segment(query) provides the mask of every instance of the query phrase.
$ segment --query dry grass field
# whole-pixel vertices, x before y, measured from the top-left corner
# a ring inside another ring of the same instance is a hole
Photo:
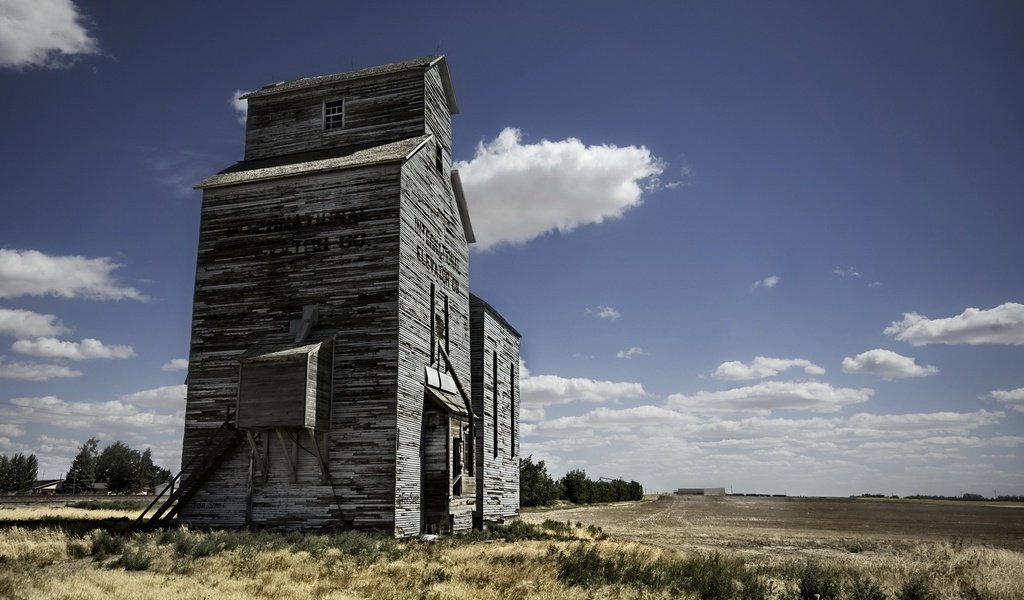
[[[0,598],[78,600],[117,598],[175,599],[310,598],[427,598],[490,599],[679,598],[767,600],[810,600],[817,593],[822,600],[997,600],[1024,600],[1024,550],[1021,537],[1024,508],[968,504],[751,498],[663,498],[641,502],[527,513],[522,522],[505,529],[423,543],[344,532],[335,534],[169,530],[134,534],[118,533],[119,521],[110,519],[119,511],[46,508],[45,517],[0,505]],[[134,511],[124,510],[118,516],[133,517]]]

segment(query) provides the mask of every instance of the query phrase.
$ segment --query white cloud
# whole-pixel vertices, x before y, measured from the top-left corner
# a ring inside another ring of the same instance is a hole
[[[645,355],[646,353],[642,348],[638,347],[631,347],[631,348],[617,352],[616,357],[622,359],[630,359],[636,356]]]
[[[620,217],[629,209],[641,204],[645,183],[662,172],[665,166],[646,147],[605,145],[589,146],[574,138],[558,141],[543,140],[534,144],[522,144],[521,132],[514,128],[504,128],[492,142],[478,144],[474,159],[456,163],[467,196],[473,209],[471,216],[479,250],[484,250],[503,243],[523,243],[551,231],[568,232],[579,226]]]
[[[586,308],[586,314],[592,316],[599,318],[611,320],[617,320],[622,315],[615,308],[608,306],[600,305],[595,308]]]
[[[0,416],[5,421],[19,424],[44,422],[48,425],[72,429],[89,429],[100,425],[130,427],[164,427],[181,426],[183,422],[183,414],[160,414],[153,411],[144,411],[133,405],[117,400],[102,402],[68,402],[54,396],[14,398],[10,400],[10,408],[0,409]]]
[[[52,68],[67,66],[77,55],[94,54],[99,51],[97,42],[86,29],[83,17],[71,0],[0,0],[0,67],[19,69],[29,67]]]
[[[250,92],[236,89],[231,99],[231,103],[235,111],[239,123],[245,126],[247,119],[247,100],[240,97]]]
[[[914,358],[901,355],[893,351],[882,349],[873,349],[851,357],[845,357],[842,362],[842,369],[844,373],[859,374],[871,374],[888,380],[897,379],[929,376],[938,373],[939,369],[930,365],[919,365]]]
[[[531,375],[521,362],[520,375],[521,419],[525,421],[542,419],[544,406],[567,404],[575,401],[601,403],[645,397],[646,393],[640,383],[616,382],[597,380],[586,378],[567,378],[554,375]]]
[[[967,308],[959,315],[947,318],[933,319],[914,313],[905,313],[901,321],[895,321],[883,331],[886,335],[894,335],[896,340],[908,342],[915,346],[930,344],[1005,344],[1020,345],[1024,344],[1024,304],[1008,302],[994,308],[985,310],[974,308]]]
[[[0,335],[6,335],[21,339],[27,338],[59,335],[68,331],[57,319],[54,315],[36,313],[28,310],[0,308]]]
[[[130,405],[173,410],[179,410],[183,409],[188,386],[182,384],[178,385],[164,386],[135,392],[121,396],[120,401]]]
[[[1024,412],[1024,387],[1011,390],[998,390],[992,391],[989,396],[996,400],[1007,405],[1007,407],[1020,412]]]
[[[826,383],[814,381],[767,381],[750,386],[715,392],[699,391],[695,395],[674,394],[668,397],[667,402],[670,407],[700,411],[726,411],[753,412],[767,414],[774,410],[803,410],[815,412],[837,412],[845,405],[867,402],[875,392],[868,388],[836,388]]]
[[[53,338],[38,338],[34,340],[18,340],[12,345],[12,349],[16,352],[33,356],[53,358],[63,358],[77,361],[88,359],[123,359],[135,357],[136,355],[132,347],[125,345],[106,345],[95,339],[87,338],[79,342],[64,341]]]
[[[144,296],[133,288],[119,285],[113,279],[112,272],[121,266],[107,257],[89,259],[81,256],[51,256],[32,250],[0,249],[0,298],[11,298],[28,295],[50,295],[67,298],[83,298],[107,300],[133,299],[145,300]]]
[[[711,375],[715,378],[729,380],[742,380],[757,379],[774,376],[791,368],[802,368],[807,375],[825,375],[825,369],[805,359],[785,359],[756,356],[749,365],[738,361],[730,361],[720,364]]]
[[[772,288],[779,284],[781,280],[781,277],[775,275],[771,275],[761,280],[755,281],[752,285],[752,289],[756,289],[760,287],[768,288]]]
[[[855,268],[851,266],[845,267],[837,267],[833,269],[833,273],[841,277],[860,277],[861,275]]]
[[[81,372],[70,368],[64,365],[26,362],[7,362],[0,356],[0,379],[7,379],[33,381],[43,381],[53,378],[65,378],[81,376]]]
[[[161,368],[162,371],[169,372],[187,370],[188,366],[188,360],[183,358],[175,358],[165,363]]]
[[[19,437],[24,435],[24,430],[17,426],[12,424],[0,423],[0,436]]]

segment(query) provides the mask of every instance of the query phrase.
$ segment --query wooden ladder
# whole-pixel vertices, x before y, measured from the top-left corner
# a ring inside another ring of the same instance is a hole
[[[131,526],[132,530],[144,527],[167,527],[177,515],[180,508],[210,476],[220,464],[228,453],[236,446],[243,437],[240,431],[235,429],[230,414],[223,424],[215,430],[207,442],[136,519]],[[168,491],[171,491],[159,508],[150,517],[146,516]],[[190,474],[182,480],[182,477],[186,473]]]

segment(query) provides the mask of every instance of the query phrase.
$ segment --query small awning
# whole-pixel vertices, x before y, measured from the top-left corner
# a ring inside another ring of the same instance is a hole
[[[427,397],[432,399],[439,404],[450,413],[466,417],[468,417],[468,413],[464,404],[460,396],[431,386],[425,386],[425,392]]]

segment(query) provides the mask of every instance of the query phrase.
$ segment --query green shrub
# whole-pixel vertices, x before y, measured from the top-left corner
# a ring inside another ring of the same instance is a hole
[[[558,534],[569,535],[572,531],[572,527],[570,523],[557,521],[551,519],[547,519],[541,524],[541,528],[547,530],[552,531]]]
[[[936,600],[938,595],[924,575],[918,574],[913,577],[904,583],[897,595],[897,600]]]
[[[800,600],[815,600],[816,596],[821,600],[839,600],[841,592],[841,584],[842,578],[840,574],[817,563],[808,561],[799,572],[798,585],[798,593]]]
[[[121,555],[118,560],[111,566],[120,567],[127,571],[143,571],[149,568],[152,562],[152,557],[147,548],[140,545],[124,548]]]
[[[869,577],[858,574],[854,574],[851,578],[847,590],[847,597],[856,600],[888,600],[886,595],[874,580]]]
[[[90,544],[79,538],[70,538],[66,543],[66,550],[69,557],[73,559],[80,559],[89,556],[91,552]]]
[[[123,538],[116,536],[105,530],[99,530],[93,537],[91,543],[91,554],[96,558],[101,558],[109,555],[121,553],[124,548],[124,542]]]

